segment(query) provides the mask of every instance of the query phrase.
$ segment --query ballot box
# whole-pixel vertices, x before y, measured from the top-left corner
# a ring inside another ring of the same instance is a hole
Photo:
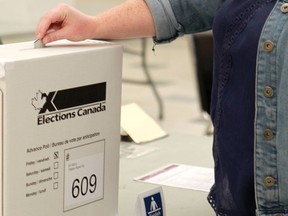
[[[117,216],[118,192],[120,121],[122,53],[121,46],[101,41],[88,40],[79,42],[60,41],[49,44],[44,48],[34,48],[34,42],[17,43],[0,46],[0,125],[1,159],[0,198],[1,216],[93,216],[97,215],[106,216]]]

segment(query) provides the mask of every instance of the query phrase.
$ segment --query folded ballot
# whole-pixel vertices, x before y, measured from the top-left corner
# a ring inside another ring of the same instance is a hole
[[[0,190],[1,194],[0,199],[1,216],[91,216],[99,215],[104,216],[117,216],[118,194],[120,111],[122,48],[118,45],[106,42],[89,40],[80,42],[59,41],[49,44],[44,48],[35,49],[33,42],[16,43],[0,46],[0,143],[0,164]]]

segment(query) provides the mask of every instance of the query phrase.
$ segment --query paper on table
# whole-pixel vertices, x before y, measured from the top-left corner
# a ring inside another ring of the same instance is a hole
[[[209,192],[211,187],[214,182],[214,178],[213,169],[209,168],[194,166],[172,163],[174,164],[169,164],[165,166],[139,177],[136,177],[134,180],[142,182],[150,183],[169,186],[195,190]]]
[[[137,105],[134,103],[133,103],[122,106],[121,111],[121,126],[124,131],[129,134],[129,135],[133,140],[136,143],[140,143],[147,142],[167,136],[167,133],[148,115]]]

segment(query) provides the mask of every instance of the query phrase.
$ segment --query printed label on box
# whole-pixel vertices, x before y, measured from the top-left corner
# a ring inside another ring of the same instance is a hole
[[[100,141],[93,143],[74,148],[65,150],[65,163],[64,186],[65,187],[64,194],[64,211],[66,211],[103,199],[104,189],[104,153],[105,141]]]

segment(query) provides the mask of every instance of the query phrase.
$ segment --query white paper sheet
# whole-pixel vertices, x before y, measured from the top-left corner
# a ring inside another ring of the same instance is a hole
[[[122,106],[121,111],[121,126],[124,131],[132,138],[135,143],[143,143],[151,141],[167,136],[167,134],[158,124],[135,103],[133,103]]]
[[[200,191],[209,192],[211,187],[214,182],[214,173],[212,168],[208,168],[195,166],[186,165],[173,163],[174,164],[169,164],[165,166],[139,177],[136,177],[134,180],[141,182],[151,183],[156,184],[169,186],[196,190]]]

